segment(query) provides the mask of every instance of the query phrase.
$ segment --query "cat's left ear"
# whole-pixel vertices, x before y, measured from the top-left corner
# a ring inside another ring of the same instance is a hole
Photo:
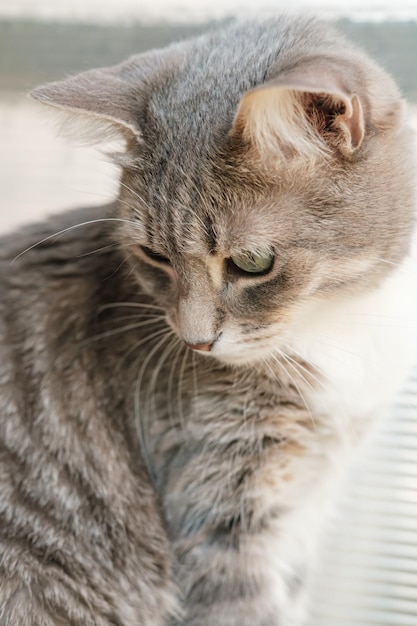
[[[83,133],[91,141],[98,142],[110,136],[121,136],[128,140],[140,140],[140,113],[147,81],[157,70],[161,63],[160,55],[156,51],[134,56],[119,65],[87,71],[61,81],[52,83],[36,88],[31,94],[34,98],[64,114],[62,126],[79,122]]]
[[[322,154],[334,149],[347,156],[354,154],[363,143],[367,128],[386,129],[395,125],[402,110],[402,103],[393,84],[385,74],[376,106],[371,110],[370,95],[356,79],[348,76],[354,73],[345,66],[345,72],[341,71],[331,63],[321,63],[316,60],[314,64],[305,64],[284,73],[245,94],[240,102],[232,129],[232,135],[240,135],[257,146],[260,152],[280,152],[284,154]]]

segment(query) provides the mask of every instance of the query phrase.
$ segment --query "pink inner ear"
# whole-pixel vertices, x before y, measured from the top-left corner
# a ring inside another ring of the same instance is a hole
[[[362,107],[359,98],[355,95],[349,98],[343,95],[324,93],[307,93],[303,94],[302,99],[303,107],[310,122],[317,132],[331,141],[332,137],[340,147],[350,150],[356,150],[361,145],[364,135],[364,124]]]
[[[354,94],[351,99],[352,111],[350,116],[346,115],[342,116],[341,123],[345,124],[350,134],[352,149],[356,149],[360,147],[365,133],[364,124],[364,117],[362,107],[359,98]]]
[[[308,119],[315,129],[321,134],[331,131],[334,122],[337,117],[345,115],[346,111],[346,105],[344,101],[326,93],[307,93],[302,93],[302,104]]]
[[[336,149],[347,156],[360,147],[364,136],[364,122],[362,108],[358,97],[349,95],[336,87],[331,91],[325,88],[319,89],[303,85],[285,86],[274,80],[262,87],[257,88],[247,93],[242,99],[231,132],[237,136],[241,135],[255,146],[262,157],[278,156],[288,158],[289,154],[309,156],[329,154],[329,149]]]

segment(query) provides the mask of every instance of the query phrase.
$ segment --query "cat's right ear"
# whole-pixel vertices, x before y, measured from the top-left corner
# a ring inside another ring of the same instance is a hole
[[[75,122],[76,127],[88,142],[96,143],[116,136],[129,140],[140,141],[141,136],[139,114],[147,80],[157,69],[161,63],[160,56],[156,51],[132,57],[125,62],[111,67],[95,69],[78,74],[65,80],[44,85],[33,90],[30,96],[63,114],[62,126],[65,132],[66,125],[73,127]]]
[[[315,58],[314,63],[305,61],[246,93],[240,101],[231,132],[232,136],[239,136],[257,148],[261,155],[287,156],[296,155],[313,156],[329,154],[336,150],[340,155],[350,158],[359,150],[367,134],[372,136],[384,132],[396,131],[401,125],[403,116],[403,103],[394,84],[389,77],[375,66],[367,74],[354,64],[340,59]],[[365,80],[360,74],[365,74]]]

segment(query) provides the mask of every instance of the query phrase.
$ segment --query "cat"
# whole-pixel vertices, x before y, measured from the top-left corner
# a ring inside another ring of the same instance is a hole
[[[353,450],[376,416],[388,408],[406,373],[413,344],[405,324],[380,324],[381,319],[403,320],[414,307],[412,274],[408,270],[415,215],[412,144],[402,99],[391,77],[329,25],[314,19],[280,17],[248,23],[238,22],[166,48],[137,55],[114,67],[92,70],[34,90],[33,97],[87,124],[97,139],[114,134],[124,139],[125,151],[113,157],[122,165],[119,199],[108,206],[72,212],[3,238],[1,242],[0,478],[0,626],[163,626],[298,626],[305,623],[308,580],[323,522]]]

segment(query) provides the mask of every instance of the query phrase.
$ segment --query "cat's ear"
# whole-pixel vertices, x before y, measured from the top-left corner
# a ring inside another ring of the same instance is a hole
[[[284,154],[310,154],[325,153],[334,148],[346,155],[351,155],[361,147],[367,128],[372,126],[387,129],[396,123],[398,110],[403,108],[396,91],[393,97],[381,96],[379,106],[374,109],[373,119],[370,121],[369,100],[368,93],[364,97],[348,84],[356,81],[345,80],[350,71],[343,72],[330,64],[316,62],[289,71],[246,93],[240,102],[233,126],[232,134],[239,134],[256,145],[261,152],[266,150],[274,152],[280,151]]]
[[[83,132],[92,142],[100,141],[109,136],[121,136],[127,139],[140,140],[141,134],[139,120],[141,106],[147,78],[155,71],[160,62],[157,54],[152,52],[136,56],[121,64],[111,67],[95,69],[78,74],[65,80],[44,85],[37,88],[31,93],[32,97],[54,108],[64,114],[62,126],[79,122]]]

